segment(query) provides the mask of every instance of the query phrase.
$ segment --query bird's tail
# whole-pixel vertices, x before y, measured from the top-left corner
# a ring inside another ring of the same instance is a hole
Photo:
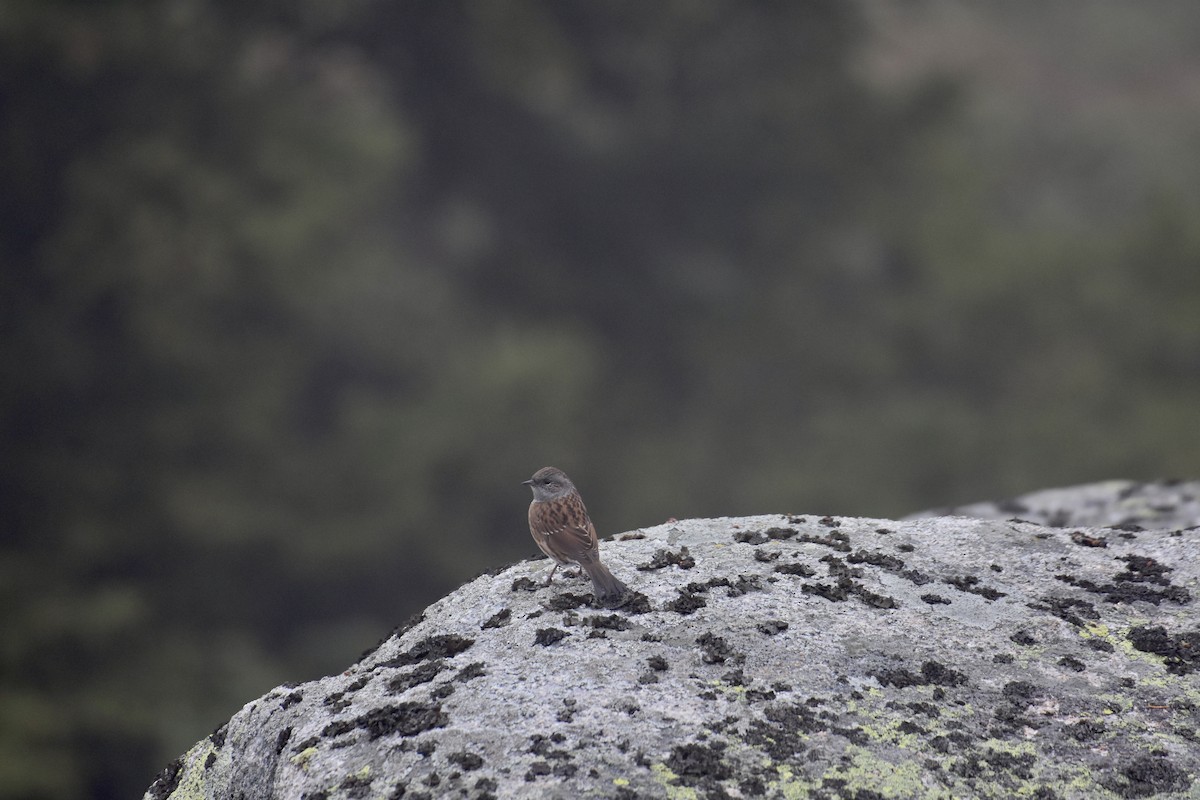
[[[597,561],[592,563],[585,563],[581,564],[592,580],[595,597],[599,604],[609,607],[614,607],[622,604],[630,592],[627,586],[610,572],[601,562]]]

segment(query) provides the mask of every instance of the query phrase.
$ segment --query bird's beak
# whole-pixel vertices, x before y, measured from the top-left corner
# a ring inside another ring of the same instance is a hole
[[[522,482],[522,485],[526,485],[529,486],[533,485],[534,481],[531,479]]]

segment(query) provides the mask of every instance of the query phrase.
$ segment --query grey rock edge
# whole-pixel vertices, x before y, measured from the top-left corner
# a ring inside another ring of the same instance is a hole
[[[902,521],[786,515],[670,522],[604,543],[604,560],[637,594],[617,611],[591,608],[586,582],[565,577],[542,589],[548,561],[524,562],[481,577],[443,598],[340,675],[275,689],[250,704],[161,773],[145,798],[307,798],[546,797],[797,798],[1026,798],[1070,800],[1200,797],[1200,483],[1144,484],[1113,482],[1031,495],[1009,504],[972,509],[1066,525],[1087,521],[1121,527],[1052,527],[1030,521],[935,516]]]

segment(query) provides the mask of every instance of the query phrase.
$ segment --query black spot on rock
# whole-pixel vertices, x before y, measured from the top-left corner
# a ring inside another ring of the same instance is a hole
[[[796,563],[782,564],[775,567],[773,572],[784,574],[801,576],[802,577],[811,577],[816,574],[816,570],[802,563]]]
[[[537,630],[534,643],[543,646],[548,646],[557,642],[568,636],[567,632],[557,628],[545,628]]]
[[[776,560],[783,554],[779,551],[768,551],[758,547],[754,552],[754,557],[757,562],[768,563]]]
[[[669,666],[667,660],[660,655],[656,655],[648,658],[647,663],[650,669],[657,671],[663,671],[667,670]]]
[[[281,754],[291,737],[293,732],[293,728],[290,725],[281,730],[277,736],[275,750],[276,755]]]
[[[175,790],[179,784],[183,767],[183,759],[176,759],[171,762],[160,772],[146,793],[151,800],[166,800]]]
[[[298,691],[294,691],[285,696],[281,704],[281,709],[287,709],[303,701],[303,693]]]
[[[921,600],[931,605],[944,604],[950,605],[951,601],[943,596],[933,593],[929,593],[921,595]]]

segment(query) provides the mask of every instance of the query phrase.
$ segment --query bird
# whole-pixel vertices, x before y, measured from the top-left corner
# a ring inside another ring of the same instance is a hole
[[[558,566],[575,563],[591,578],[596,601],[605,606],[619,605],[628,595],[629,588],[611,573],[600,560],[598,536],[577,488],[563,471],[554,467],[544,467],[523,483],[531,488],[533,496],[528,513],[530,532],[539,549],[555,562],[546,581],[548,586]]]

